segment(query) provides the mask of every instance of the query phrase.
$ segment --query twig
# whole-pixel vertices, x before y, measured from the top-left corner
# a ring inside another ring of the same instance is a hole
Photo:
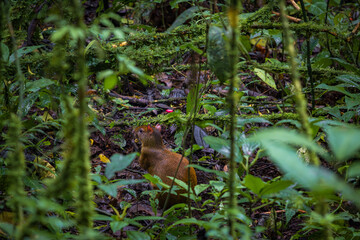
[[[294,7],[295,8],[298,10],[300,10],[300,8],[294,0],[290,0],[291,3]]]
[[[303,20],[300,20],[302,19],[297,18],[287,15],[286,14],[286,18],[287,18],[292,21],[297,23]],[[271,12],[277,16],[280,16],[280,13],[273,11]]]

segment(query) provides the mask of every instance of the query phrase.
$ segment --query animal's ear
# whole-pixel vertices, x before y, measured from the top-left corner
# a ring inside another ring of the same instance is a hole
[[[161,125],[160,124],[156,124],[155,129],[157,129],[160,133],[161,131]]]
[[[150,134],[151,133],[153,132],[153,128],[149,125],[147,126],[147,130]]]

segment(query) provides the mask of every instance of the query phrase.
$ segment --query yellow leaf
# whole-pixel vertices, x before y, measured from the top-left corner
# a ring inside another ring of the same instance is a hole
[[[6,211],[4,211],[0,213],[0,222],[14,223],[14,213],[12,212]]]
[[[90,145],[92,146],[94,142],[94,140],[92,139],[90,139]]]
[[[55,173],[55,168],[47,161],[39,157],[36,157],[34,161],[35,165],[36,172],[39,174],[41,179],[48,178],[55,178],[54,171]]]
[[[47,112],[49,111],[45,111],[43,115],[42,116],[42,120],[45,122],[51,120],[53,120],[52,116]]]
[[[101,161],[105,163],[109,163],[110,161],[104,154],[100,154],[99,157]]]
[[[262,116],[263,115],[259,110],[258,112],[259,116]]]
[[[119,46],[122,47],[122,46],[126,46],[128,44],[125,40],[124,42],[121,42]]]
[[[255,45],[256,43],[257,46],[266,47],[267,43],[267,40],[266,39],[257,37],[257,38],[250,39],[250,43],[253,45]]]
[[[28,72],[32,75],[36,75],[30,70],[30,66],[28,64]]]

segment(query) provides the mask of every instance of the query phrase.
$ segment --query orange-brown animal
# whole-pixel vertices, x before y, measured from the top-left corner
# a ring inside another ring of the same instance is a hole
[[[142,144],[140,159],[140,166],[146,170],[152,175],[156,175],[160,177],[163,182],[170,186],[171,186],[172,180],[167,176],[174,177],[178,165],[182,157],[182,159],[176,178],[186,183],[188,183],[189,176],[192,189],[197,183],[197,179],[195,171],[191,166],[190,169],[190,177],[188,168],[186,167],[189,163],[187,159],[179,154],[171,151],[165,147],[162,140],[161,133],[161,125],[156,125],[155,127],[149,126],[140,126],[135,129],[135,133]],[[184,190],[178,190],[176,195],[170,195],[167,205],[167,208],[177,203],[186,202],[186,198],[178,194],[186,192]],[[163,207],[167,194],[163,194],[158,197],[160,206]]]

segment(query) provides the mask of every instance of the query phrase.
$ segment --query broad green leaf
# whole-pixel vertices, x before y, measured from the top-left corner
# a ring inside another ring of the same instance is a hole
[[[319,194],[325,194],[330,191],[339,192],[347,199],[352,201],[360,207],[360,192],[352,188],[336,175],[332,172],[322,167],[308,165],[300,159],[294,149],[283,143],[268,141],[263,141],[262,144],[275,164],[290,178],[304,187],[313,191]]]
[[[264,182],[263,182],[261,178],[253,176],[254,175],[249,174],[245,176],[243,184],[245,186],[249,189],[254,193],[260,196],[261,195],[260,193],[261,189],[265,187],[267,184]]]
[[[268,184],[260,190],[260,195],[262,196],[277,193],[287,188],[293,184],[293,182],[284,180],[281,180],[273,182],[269,184]]]
[[[138,231],[126,231],[127,235],[128,238],[132,240],[149,240],[151,239],[149,235],[147,233]]]
[[[39,46],[35,46],[23,47],[17,50],[17,57],[19,58],[26,54],[31,52],[39,48],[45,46],[43,45],[37,45]],[[15,61],[15,53],[14,53],[9,57],[9,61],[8,63],[10,64]]]
[[[137,154],[138,153],[130,153],[132,154],[125,155],[119,154],[115,154],[110,158],[111,162],[108,164],[107,165],[105,171],[105,176],[109,179],[110,179],[116,174],[114,173],[124,169],[129,165],[130,165],[132,161],[133,161]]]
[[[180,14],[170,27],[166,30],[166,32],[170,32],[176,28],[184,23],[189,19],[194,18],[192,17],[196,14],[195,13],[205,8],[201,7],[202,6],[192,6]]]
[[[360,97],[358,98],[350,98],[347,96],[345,96],[345,100],[346,106],[348,110],[351,110],[356,106],[360,105]]]
[[[274,128],[258,132],[257,134],[248,138],[248,141],[254,141],[263,143],[266,142],[276,142],[289,144],[291,145],[305,147],[316,152],[317,153],[325,157],[327,157],[327,152],[322,148],[320,146],[313,142],[308,140],[308,139],[305,135],[297,133],[295,130],[288,129],[282,128]]]
[[[216,76],[222,83],[229,79],[231,73],[230,70],[230,64],[229,55],[228,51],[226,47],[226,42],[224,38],[225,34],[224,30],[220,28],[212,25],[209,29],[208,38],[208,44],[207,55],[209,66]]]
[[[206,143],[210,145],[211,148],[225,156],[226,158],[230,158],[230,140],[226,140],[222,138],[210,136],[207,136],[203,138]],[[240,162],[242,161],[242,157],[239,150],[239,146],[235,146],[235,160],[236,162]]]
[[[2,61],[6,63],[8,62],[9,54],[9,50],[8,46],[1,42],[0,41],[0,45],[1,51],[0,51],[2,55],[1,58],[2,56]]]
[[[329,145],[337,160],[341,161],[345,161],[356,154],[360,149],[360,129],[356,128],[334,127],[328,127],[326,130]]]
[[[118,80],[117,75],[118,74],[113,74],[109,76],[107,76],[104,80],[104,89],[109,90],[113,89],[116,85]]]
[[[27,92],[36,92],[43,88],[51,85],[55,83],[53,80],[45,78],[41,78],[41,79],[29,82],[26,83],[25,87]]]
[[[16,229],[14,225],[9,223],[4,222],[0,222],[0,229],[7,233],[9,238],[11,237],[9,236],[13,236],[13,233],[15,229]]]
[[[209,184],[218,192],[219,192],[223,191],[224,187],[225,189],[226,183],[222,181],[215,181],[211,180],[210,182],[209,180]]]
[[[203,221],[195,219],[196,218],[185,218],[187,219],[182,219],[177,221],[168,227],[168,230],[173,227],[177,225],[184,224],[184,225],[195,224],[201,226],[201,225],[203,222]]]
[[[286,219],[286,224],[288,224],[290,220],[291,220],[296,213],[296,212],[298,212],[291,208],[288,208],[288,205],[286,205],[285,213]]]
[[[337,58],[333,57],[335,58],[329,58],[337,62],[345,68],[350,71],[356,73],[360,73],[360,72],[359,68],[355,65],[351,64],[343,59]]]
[[[284,119],[284,120],[279,121],[274,125],[276,126],[286,123],[292,124],[298,128],[299,130],[301,127],[301,123],[297,120],[288,119]]]
[[[254,123],[266,123],[271,125],[273,124],[269,121],[263,118],[239,118],[241,117],[237,118],[237,125],[241,127],[245,126],[245,124]]]
[[[211,185],[208,184],[199,184],[195,186],[194,189],[196,195],[198,195],[205,190]]]
[[[189,164],[188,167],[192,167],[200,170],[201,171],[202,171],[214,174],[218,176],[223,178],[227,178],[227,174],[225,172],[211,169],[207,168],[197,165],[193,164]]]
[[[315,87],[317,88],[324,89],[330,91],[335,91],[340,92],[350,97],[357,97],[354,94],[350,93],[346,90],[345,89],[344,87],[338,86],[330,86],[324,83],[321,84]]]
[[[355,75],[352,75],[347,74],[343,75],[340,75],[335,78],[338,79],[340,81],[349,85],[349,87],[355,87],[359,89],[360,87],[360,77]]]
[[[272,76],[264,70],[257,68],[255,68],[254,71],[255,74],[264,82],[268,85],[276,90],[277,90],[277,88],[274,80]]]
[[[317,16],[324,13],[326,10],[326,2],[322,1],[323,0],[317,1],[319,0],[314,0],[310,6],[310,9],[309,7],[308,11],[316,16]]]
[[[104,215],[100,214],[95,214],[92,218],[93,220],[102,221],[114,221],[112,220],[114,219],[109,216]]]
[[[230,141],[228,140],[223,139],[219,137],[209,136],[207,136],[203,138],[206,143],[210,145],[211,148],[228,158],[230,157]]]
[[[117,195],[118,187],[121,186],[133,184],[136,184],[144,182],[146,180],[140,179],[127,179],[125,180],[120,180],[116,182],[115,183],[98,185],[99,188],[109,195],[115,198],[117,197]]]
[[[21,115],[23,117],[27,114],[30,109],[34,104],[38,98],[39,94],[36,92],[35,92],[27,95],[22,104],[22,106],[18,106],[18,111]]]
[[[109,223],[111,224],[110,225],[111,229],[114,233],[120,230],[129,225],[130,224],[124,221],[113,221]]]
[[[138,221],[145,221],[150,220],[154,221],[161,220],[165,220],[165,218],[164,217],[156,216],[140,216],[133,218],[133,220]]]
[[[109,69],[103,71],[101,71],[97,73],[97,79],[100,80],[104,79],[105,78],[114,74],[114,71]]]
[[[53,216],[51,216],[46,218],[46,222],[51,226],[51,229],[55,229],[53,230],[58,232],[62,231],[63,229],[67,229],[75,224],[73,224],[73,221],[69,220],[65,220],[59,217]]]
[[[116,56],[119,63],[119,71],[121,74],[125,74],[129,72],[129,71],[134,74],[136,74],[144,85],[147,85],[147,81],[153,81],[153,78],[150,76],[144,73],[140,68],[136,67],[134,61],[130,60],[128,57],[120,55],[118,55]]]
[[[352,164],[351,164],[348,169],[348,176],[351,177],[355,177],[360,176],[360,162],[356,162]]]

